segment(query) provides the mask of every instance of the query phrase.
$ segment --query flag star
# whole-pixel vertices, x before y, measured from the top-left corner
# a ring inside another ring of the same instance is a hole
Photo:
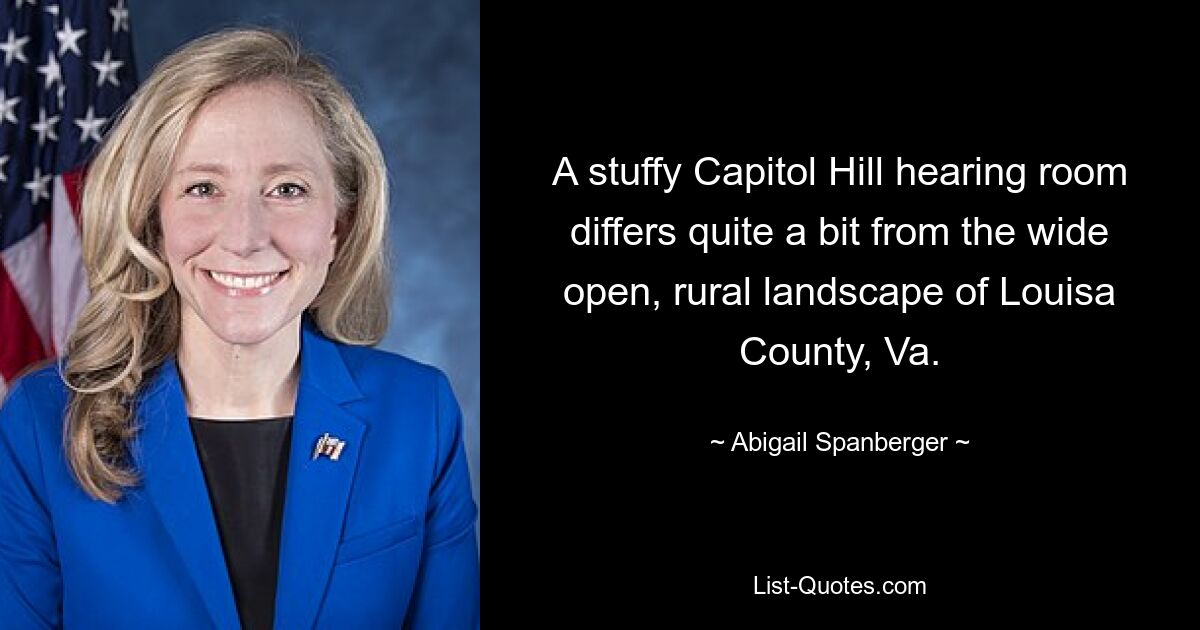
[[[129,31],[129,25],[128,20],[129,14],[128,10],[124,5],[124,0],[118,0],[117,6],[109,9],[111,15],[113,20],[113,34],[117,33],[121,30]]]
[[[32,195],[32,203],[36,204],[42,196],[48,200],[50,197],[48,186],[52,175],[41,175],[40,167],[35,167],[33,179],[23,185],[24,188],[31,191]]]
[[[62,84],[62,77],[61,68],[54,54],[51,50],[48,54],[48,59],[45,65],[37,66],[37,72],[44,75],[45,79],[45,87],[48,91],[55,82]]]
[[[97,142],[101,141],[99,130],[107,121],[107,118],[99,118],[95,117],[94,106],[89,106],[86,117],[73,121],[81,130],[81,143],[92,139]]]
[[[102,61],[94,61],[90,63],[99,73],[97,86],[101,86],[107,81],[119,87],[120,83],[116,75],[117,70],[124,65],[124,61],[114,60],[111,57],[111,50],[106,48]]]
[[[0,44],[0,51],[3,51],[5,56],[5,67],[9,66],[14,58],[21,62],[27,62],[23,48],[30,40],[29,36],[16,38],[13,29],[9,29],[7,41]]]
[[[43,9],[48,13],[57,16],[59,15],[59,5],[48,5]]]
[[[39,146],[44,144],[46,137],[54,141],[58,140],[55,128],[61,116],[55,115],[47,118],[45,108],[39,111],[39,120],[30,125],[31,129],[37,133]]]
[[[56,32],[56,37],[59,43],[59,56],[64,55],[66,51],[70,51],[77,55],[82,57],[82,53],[78,45],[79,39],[86,34],[87,29],[83,29],[73,30],[69,16],[65,18],[63,29]]]
[[[5,170],[6,165],[10,158],[10,156],[6,155],[0,155],[0,182],[7,182],[7,176]]]
[[[65,83],[59,83],[57,95],[58,101],[58,105],[60,110],[64,109],[65,97],[65,93],[67,90]]]
[[[5,122],[10,122],[16,125],[17,121],[15,115],[16,105],[21,99],[21,97],[8,98],[4,89],[0,86],[0,126]]]
[[[32,5],[36,5],[36,0],[16,0],[15,5],[16,9],[20,9],[23,5],[23,1],[28,4],[32,6]]]

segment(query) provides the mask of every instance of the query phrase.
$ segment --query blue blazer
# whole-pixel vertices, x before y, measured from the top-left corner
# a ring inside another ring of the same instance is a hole
[[[466,628],[479,626],[479,580],[475,529],[476,513],[464,451],[460,410],[446,378],[436,369],[384,351],[336,343],[324,337],[305,316],[301,341],[301,373],[294,419],[281,534],[275,624],[277,628]],[[61,438],[68,391],[53,365],[17,380],[0,411],[0,626],[7,628],[120,628],[239,628],[239,619],[206,483],[191,433],[176,364],[172,358],[148,377],[135,409],[142,428],[130,451],[144,481],[113,506],[90,498],[75,484],[64,459]],[[317,440],[326,432],[347,442],[336,462],[328,457],[310,458]]]

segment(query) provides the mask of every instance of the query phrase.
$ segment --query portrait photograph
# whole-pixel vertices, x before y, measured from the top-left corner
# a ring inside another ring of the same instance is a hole
[[[7,628],[478,628],[480,624],[479,7],[477,0],[370,2],[271,1],[21,0],[0,3],[0,601],[0,626]]]

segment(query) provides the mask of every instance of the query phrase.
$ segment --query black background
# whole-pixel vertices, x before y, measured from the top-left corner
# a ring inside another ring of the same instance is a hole
[[[897,23],[875,30],[780,15],[710,14],[703,25],[684,18],[594,7],[575,15],[556,14],[532,29],[519,16],[489,44],[484,282],[492,419],[489,423],[489,614],[544,628],[582,625],[792,627],[811,620],[946,619],[955,624],[989,621],[1148,621],[1176,594],[1185,420],[1191,338],[1186,333],[1185,249],[1193,203],[1177,195],[1188,176],[1171,96],[1174,58],[1161,50],[1133,52],[1111,30],[1068,41],[1067,31],[986,36],[970,21],[953,30],[912,30]],[[756,298],[764,275],[786,282],[934,282],[945,288],[944,304],[901,313],[886,307],[672,307],[674,282],[736,282],[749,275]],[[727,445],[737,431],[814,434],[948,436],[971,444],[923,456],[730,453]],[[895,157],[910,163],[1025,162],[1027,187],[1018,195],[993,187],[893,186]],[[865,343],[872,368],[746,366],[737,349],[749,335],[786,343]],[[729,163],[801,162],[817,156],[818,186],[740,188],[696,185],[690,167],[703,155]],[[754,596],[753,577],[926,581],[925,596]],[[1000,307],[999,277],[1014,284],[1074,282],[1114,284],[1117,307]],[[674,247],[575,247],[569,230],[587,216],[676,225]],[[675,190],[587,185],[586,165],[611,159],[633,164],[650,155],[684,165]],[[608,307],[591,314],[563,303],[562,290],[570,282],[643,282],[652,286],[661,310]],[[776,244],[700,252],[686,242],[686,226],[736,217],[774,225]],[[1102,247],[1031,247],[1023,224],[1061,217],[1106,224],[1110,241]],[[1039,187],[1036,166],[1040,163],[1124,163],[1126,187]],[[870,247],[869,221],[877,215],[894,222],[949,224],[950,247]],[[829,156],[884,156],[884,186],[870,188],[826,185]],[[963,247],[958,225],[967,216],[1015,226],[1018,241],[1012,246]],[[858,216],[862,247],[819,247],[821,217]],[[893,367],[883,337],[927,343],[937,367]],[[993,280],[986,307],[959,307],[953,288],[985,275]],[[581,186],[549,185],[563,155],[571,158]],[[805,247],[783,245],[782,227],[799,221],[809,229]]]

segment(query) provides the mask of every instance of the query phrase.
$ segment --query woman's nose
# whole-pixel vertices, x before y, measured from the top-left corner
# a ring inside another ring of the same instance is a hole
[[[220,245],[229,252],[242,256],[246,256],[267,247],[270,241],[268,209],[260,195],[251,194],[239,196],[231,202],[227,209],[219,238]]]

